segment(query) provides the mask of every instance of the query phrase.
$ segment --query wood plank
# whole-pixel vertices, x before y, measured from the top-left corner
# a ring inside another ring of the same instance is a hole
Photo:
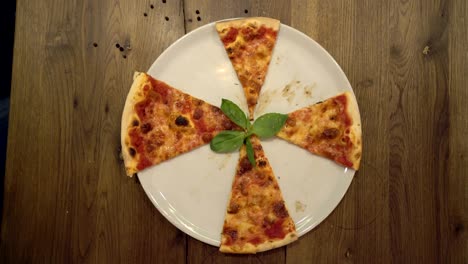
[[[5,207],[2,228],[1,259],[6,263],[40,262],[81,263],[138,262],[181,262],[185,260],[185,235],[172,226],[151,204],[139,184],[125,176],[118,154],[121,111],[135,70],[146,70],[160,53],[170,44],[184,34],[183,10],[180,2],[155,3],[152,9],[148,2],[137,4],[133,1],[19,1],[17,8],[17,24],[15,48],[7,167],[5,189]],[[122,52],[116,47],[117,43],[124,48]]]
[[[448,121],[448,89],[447,76],[448,66],[447,55],[446,19],[439,15],[445,11],[444,3],[436,1],[432,2],[423,1],[407,2],[392,2],[390,19],[391,31],[391,45],[390,49],[391,77],[390,120],[390,182],[389,187],[390,207],[391,257],[393,262],[419,262],[430,263],[441,262],[444,243],[441,239],[441,222],[437,219],[443,212],[437,203],[445,198],[445,194],[440,192],[441,184],[447,172],[446,160],[437,158],[448,150],[448,131],[446,127]],[[432,49],[429,53],[426,47]]]
[[[466,151],[459,143],[460,139],[449,138],[449,98],[447,37],[447,32],[453,32],[455,54],[460,54],[460,49],[466,41],[466,35],[459,32],[467,12],[459,11],[456,25],[447,23],[448,17],[457,10],[466,10],[460,3],[448,6],[447,2],[403,1],[386,6],[381,3],[361,2],[355,7],[348,3],[329,3],[313,2],[300,8],[318,16],[312,25],[319,29],[307,33],[316,38],[337,60],[347,74],[357,94],[363,120],[364,148],[363,165],[340,206],[335,211],[322,225],[312,232],[313,242],[289,246],[287,261],[310,260],[320,259],[324,262],[337,262],[354,261],[360,263],[405,262],[446,263],[447,254],[462,262],[466,244],[462,240],[466,217],[462,200],[464,187],[460,187],[461,176],[460,161],[449,159],[449,142],[457,143],[457,154],[463,156]],[[451,105],[459,112],[466,94],[457,88],[457,101]],[[458,119],[459,127],[457,134],[466,131],[466,123]],[[457,71],[466,70],[466,65],[454,60]],[[335,230],[338,216],[341,220],[339,226],[345,227],[341,234]],[[381,182],[370,182],[374,176],[383,177]],[[445,210],[448,202],[452,211],[450,218]],[[293,11],[293,26],[300,28],[294,20],[298,15]],[[366,224],[360,223],[360,219],[373,220]],[[374,78],[366,78],[366,74],[381,80],[376,83]],[[457,77],[456,84],[465,83]],[[448,173],[450,163],[454,173]],[[453,192],[447,190],[447,186],[454,188]],[[371,132],[371,138],[365,134]],[[368,216],[375,214],[377,218]]]
[[[282,23],[290,24],[290,3],[286,1],[226,1],[228,0],[219,1],[215,0],[203,1],[184,1],[186,28],[188,32],[208,23],[219,20],[236,17],[253,16],[265,16],[280,19]],[[281,248],[251,256],[245,256],[227,255],[219,252],[217,247],[210,246],[189,237],[188,240],[188,263],[284,263],[285,259],[285,248]],[[200,16],[200,21],[196,18]]]
[[[468,4],[465,0],[397,1],[258,1],[198,1],[109,1],[33,1],[17,0],[17,8],[11,104],[4,205],[0,247],[0,263],[58,262],[63,263],[106,263],[110,262],[141,263],[285,263],[463,263],[468,257],[467,247],[468,205],[466,170],[468,151],[467,92],[468,52]],[[216,20],[241,16],[267,16],[277,18],[312,37],[330,52],[346,73],[356,93],[362,116],[364,140],[364,152],[362,166],[341,203],[323,223],[290,246],[251,256],[222,255],[218,249],[190,238],[170,224],[152,205],[137,180],[125,177],[118,151],[121,112],[134,70],[146,70],[160,53],[186,32]]]
[[[245,0],[235,1],[228,1],[224,0],[220,1],[212,0],[207,1],[203,1],[195,0],[197,1],[184,0],[184,9],[185,21],[186,29],[187,33],[197,28],[214,21],[230,18],[249,16],[251,11],[250,9],[251,5],[249,1]],[[244,11],[247,10],[247,13]]]
[[[450,117],[449,130],[449,149],[439,155],[440,159],[445,161],[448,166],[447,172],[440,181],[439,192],[446,197],[438,201],[441,214],[439,214],[440,222],[440,240],[444,242],[439,260],[445,263],[466,263],[468,256],[468,236],[466,230],[468,226],[468,191],[466,169],[468,162],[468,143],[466,139],[468,134],[468,123],[467,119],[468,113],[468,92],[467,88],[468,78],[468,54],[467,50],[468,44],[468,2],[463,0],[449,2],[448,9],[440,13],[448,22],[449,26],[448,33],[448,75],[449,113]]]
[[[283,1],[249,1],[245,0],[235,1],[229,1],[225,0],[219,1],[212,0],[206,1],[186,1],[184,3],[185,19],[187,33],[199,27],[214,21],[231,18],[243,17],[264,16],[279,19],[282,23],[289,24],[290,18],[290,3]]]
[[[312,37],[330,53],[342,68],[350,81],[356,95],[361,114],[363,130],[363,158],[360,170],[356,174],[351,185],[340,204],[325,221],[294,244],[287,247],[287,263],[389,263],[388,194],[388,146],[387,102],[389,95],[388,88],[388,53],[384,52],[388,49],[388,6],[386,1],[361,1],[357,2],[343,1],[293,1],[292,26]]]

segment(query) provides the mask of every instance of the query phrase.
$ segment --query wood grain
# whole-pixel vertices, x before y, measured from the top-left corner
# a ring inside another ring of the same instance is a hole
[[[33,1],[17,0],[17,9],[4,206],[0,246],[0,263],[11,263],[296,263],[467,263],[468,196],[466,174],[468,151],[468,107],[467,75],[468,71],[468,4],[465,0],[332,1],[304,0],[282,1],[173,0],[143,1],[61,1],[53,0]],[[125,177],[118,150],[121,112],[135,70],[146,70],[162,51],[184,34],[212,21],[240,16],[267,16],[279,19],[312,37],[332,55],[347,75],[356,94],[362,117],[364,148],[362,165],[341,203],[324,222],[289,246],[250,256],[238,256],[219,253],[217,248],[192,239],[171,225],[152,205],[137,180]]]
[[[299,7],[293,10],[292,26],[311,36],[331,54],[342,68],[353,86],[360,108],[363,130],[363,158],[360,170],[356,175],[347,193],[340,204],[328,218],[314,230],[300,239],[299,243],[288,246],[287,263],[313,262],[324,263],[389,263],[388,194],[388,146],[387,131],[388,96],[388,52],[388,18],[386,2],[366,1],[357,2],[343,1],[326,2],[322,1],[309,1],[305,4],[301,1],[297,1],[292,4]]]
[[[264,16],[278,19],[283,23],[289,24],[290,19],[290,13],[291,5],[286,1],[249,1],[245,0],[235,1],[229,1],[225,0],[217,1],[213,0],[205,1],[197,0],[188,1],[184,1],[185,19],[187,33],[203,25],[216,21],[230,18],[247,17]]]
[[[448,80],[449,121],[448,125],[449,129],[447,143],[450,148],[438,156],[445,161],[447,174],[440,180],[438,192],[444,195],[444,199],[438,200],[440,212],[437,216],[441,224],[440,239],[445,247],[439,257],[444,263],[466,263],[468,258],[468,188],[466,167],[468,163],[468,143],[466,139],[468,132],[467,110],[468,96],[467,84],[468,60],[468,3],[462,0],[451,2],[441,15],[447,19],[448,27],[448,71],[446,76]]]
[[[5,216],[2,225],[1,257],[4,263],[42,262],[46,263],[177,262],[185,260],[185,236],[161,216],[148,200],[139,184],[125,177],[118,156],[120,117],[126,94],[130,86],[133,71],[147,69],[159,53],[183,34],[183,11],[180,4],[175,2],[157,4],[151,9],[149,5],[137,5],[132,1],[48,1],[18,1],[16,41],[14,58],[10,130],[6,179]],[[124,48],[122,52],[115,47],[117,43]]]
[[[448,92],[447,73],[448,67],[446,30],[448,25],[442,15],[446,10],[445,2],[401,2],[390,8],[391,27],[390,68],[391,97],[390,102],[390,154],[389,170],[390,176],[389,191],[391,247],[391,258],[393,262],[412,262],[421,261],[425,263],[442,262],[443,250],[446,246],[441,237],[443,227],[437,216],[445,217],[444,210],[438,202],[445,200],[446,196],[441,190],[441,185],[448,175],[445,154],[448,149]],[[427,53],[427,45],[431,50]]]

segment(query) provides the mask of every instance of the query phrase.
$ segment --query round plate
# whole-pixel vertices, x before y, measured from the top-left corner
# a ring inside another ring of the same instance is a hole
[[[211,245],[218,246],[228,200],[238,158],[238,152],[227,154],[218,154],[211,151],[208,144],[138,173],[140,181],[145,191],[158,210],[173,224],[188,235]],[[269,69],[256,110],[256,116],[271,112],[287,113],[352,89],[344,73],[333,59],[321,46],[304,34],[286,25],[281,25]],[[277,137],[261,142],[276,175],[287,206],[296,226],[299,236],[303,235],[316,226],[329,215],[338,204],[347,190],[353,178],[354,170],[344,168],[331,161],[314,155]],[[239,81],[215,29],[214,22],[189,33],[170,46],[154,63],[149,70],[149,74],[179,89],[219,107],[223,98],[231,99],[247,112],[246,101]]]

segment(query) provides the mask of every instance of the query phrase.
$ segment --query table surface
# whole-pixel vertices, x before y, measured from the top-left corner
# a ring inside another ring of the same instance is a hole
[[[352,263],[467,263],[468,198],[466,169],[468,156],[468,88],[468,2],[464,0],[442,1],[321,1],[317,0],[233,1],[222,0],[162,1],[105,0],[95,1],[35,1],[17,0],[16,25],[3,219],[1,229],[0,263],[147,263]],[[331,53],[348,77],[356,94],[362,116],[364,151],[362,164],[342,202],[323,223],[291,245],[255,255],[235,256],[219,253],[218,249],[189,237],[169,223],[150,202],[136,178],[126,178],[119,156],[119,139],[121,112],[135,70],[146,70],[167,47],[186,33],[209,22],[239,16],[266,16],[276,18],[310,36]]]

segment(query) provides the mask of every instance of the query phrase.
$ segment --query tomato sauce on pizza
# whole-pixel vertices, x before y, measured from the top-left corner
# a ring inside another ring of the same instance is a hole
[[[266,76],[277,37],[280,24],[278,20],[267,18],[260,18],[256,18],[238,19],[217,23],[216,28],[230,60],[243,87],[244,93],[246,97],[250,119],[254,119],[254,111],[257,104],[259,95]]]
[[[122,152],[127,174],[131,175],[148,167],[154,165],[208,143],[219,131],[237,129],[239,128],[223,114],[221,109],[180,91],[161,81],[155,79],[144,73],[137,73],[126,103],[123,116],[121,136],[122,144]]]
[[[256,136],[252,136],[251,140],[254,151],[256,165],[253,167],[248,159],[245,146],[241,148],[239,160],[232,186],[230,198],[226,213],[222,234],[222,238],[220,251],[234,253],[254,253],[267,250],[287,244],[297,239],[297,234],[295,228],[294,222],[290,216],[274,173],[264,152],[259,140]]]
[[[301,147],[315,154],[331,159],[344,166],[357,170],[360,164],[362,149],[360,116],[354,96],[351,93],[347,92],[310,106],[295,111],[289,114],[285,125],[280,131],[277,136]]]

